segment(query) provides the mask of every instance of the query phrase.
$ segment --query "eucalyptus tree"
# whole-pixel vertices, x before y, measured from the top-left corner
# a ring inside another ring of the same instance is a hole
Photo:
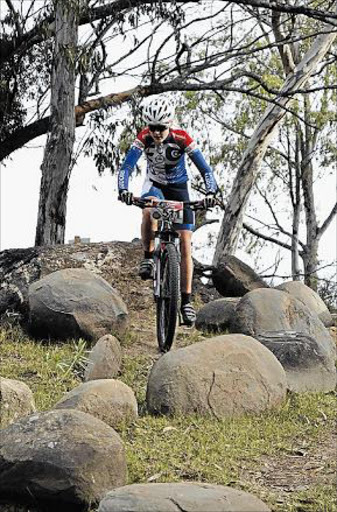
[[[291,251],[292,275],[294,280],[304,276],[306,284],[316,289],[316,271],[318,267],[318,248],[320,240],[336,214],[337,204],[332,204],[324,219],[318,224],[314,196],[314,186],[323,173],[329,172],[331,165],[337,165],[336,134],[336,66],[333,47],[315,70],[315,76],[309,80],[305,89],[295,95],[291,105],[286,111],[284,122],[278,126],[278,137],[267,151],[261,169],[256,172],[256,183],[247,202],[250,207],[243,211],[244,219],[243,227],[253,236]],[[270,89],[280,89],[284,81],[300,64],[304,54],[310,47],[312,37],[300,40],[298,36],[298,20],[287,19],[274,12],[271,17],[255,11],[261,30],[265,36],[265,45],[273,40],[278,44],[252,56],[246,65],[251,74],[250,80],[250,93],[244,96],[230,93],[224,94],[208,94],[205,98],[193,97],[194,108],[198,109],[198,116],[205,115],[222,127],[221,142],[213,147],[213,163],[218,165],[218,174],[228,190],[227,173],[233,178],[233,170],[239,166],[241,155],[246,149],[253,130],[268,106],[268,102],[263,96],[263,86],[256,87],[255,75],[261,76]],[[247,219],[261,202],[255,195],[262,197],[271,216],[266,218],[265,208],[262,218],[257,210],[249,225]],[[287,217],[278,215],[280,203],[287,204],[291,219],[291,227],[287,226]],[[306,235],[303,241],[299,235],[303,209],[305,213]],[[301,26],[302,35],[314,33],[312,23],[306,23]],[[246,235],[243,240],[247,248],[257,247]],[[227,250],[234,253],[235,247],[228,246]],[[303,272],[300,267],[300,257],[303,261]],[[273,102],[273,95],[269,92],[269,100]],[[192,103],[189,95],[187,105]],[[208,125],[203,118],[202,123]],[[254,38],[253,32],[249,37]]]
[[[35,244],[42,245],[64,243],[66,215],[66,204],[69,180],[71,171],[73,151],[75,136],[75,83],[76,79],[75,66],[76,51],[78,38],[78,23],[79,5],[77,0],[55,0],[55,43],[52,61],[51,82],[50,117],[50,126],[41,169],[42,173],[40,191]]]
[[[327,30],[322,34],[318,36],[297,65],[287,76],[278,94],[274,99],[275,103],[268,106],[252,135],[240,163],[238,172],[235,178],[225,211],[218,239],[214,257],[214,264],[217,264],[223,253],[235,252],[246,206],[252,189],[256,180],[260,166],[272,137],[280,122],[283,118],[294,94],[299,92],[305,85],[331,47],[336,37],[336,32]]]

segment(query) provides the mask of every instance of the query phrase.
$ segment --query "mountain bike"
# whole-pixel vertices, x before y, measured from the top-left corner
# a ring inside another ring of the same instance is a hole
[[[173,225],[183,223],[183,217],[184,207],[189,206],[193,211],[206,209],[203,201],[195,201],[183,202],[167,200],[138,198],[134,197],[133,204],[141,208],[152,208],[152,218],[158,221],[158,228],[155,233],[154,246],[154,268],[153,285],[154,297],[156,304],[156,324],[157,338],[159,349],[163,352],[169,351],[173,343],[176,329],[177,319],[179,312],[180,290],[180,237]]]

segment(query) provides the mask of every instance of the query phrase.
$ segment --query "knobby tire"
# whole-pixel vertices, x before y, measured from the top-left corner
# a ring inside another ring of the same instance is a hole
[[[169,351],[174,341],[179,303],[180,288],[179,283],[179,261],[176,247],[172,244],[167,244],[161,256],[160,285],[160,296],[157,300],[157,336],[159,348],[163,352]]]

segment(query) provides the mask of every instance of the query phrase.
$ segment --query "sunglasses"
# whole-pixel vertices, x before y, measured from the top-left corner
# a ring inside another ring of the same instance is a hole
[[[153,132],[157,131],[161,132],[165,131],[168,127],[165,125],[159,124],[151,125],[153,124],[149,125],[149,130]]]

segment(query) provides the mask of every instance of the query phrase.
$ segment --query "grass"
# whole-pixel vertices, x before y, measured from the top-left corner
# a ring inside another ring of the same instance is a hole
[[[77,356],[77,344],[73,342],[67,343],[37,342],[32,340],[17,327],[8,325],[6,329],[0,329],[0,359],[1,363],[0,372],[1,377],[16,379],[25,382],[33,392],[37,410],[43,411],[51,408],[66,392],[75,387],[81,382],[76,367],[73,363]],[[71,365],[71,371],[67,371]]]
[[[129,483],[144,482],[163,482],[198,481],[228,485],[254,493],[266,502],[274,512],[332,512],[337,510],[336,495],[328,476],[323,483],[314,477],[310,486],[287,493],[286,499],[283,492],[270,487],[268,480],[262,482],[256,478],[265,460],[291,460],[294,455],[319,451],[322,441],[330,437],[334,427],[336,394],[289,394],[281,408],[256,416],[247,416],[219,421],[211,418],[193,416],[185,417],[151,417],[146,410],[146,388],[147,378],[154,361],[154,357],[144,354],[136,357],[124,356],[120,378],[134,390],[139,404],[140,418],[129,427],[124,426],[120,432],[126,448]],[[85,355],[83,344],[72,341],[65,343],[36,342],[32,340],[17,327],[8,325],[6,329],[0,329],[0,344],[1,376],[25,381],[33,391],[38,410],[46,410],[52,407],[66,392],[79,384]],[[322,460],[323,473],[335,474],[336,468],[331,460]],[[195,342],[201,339],[194,335]]]

